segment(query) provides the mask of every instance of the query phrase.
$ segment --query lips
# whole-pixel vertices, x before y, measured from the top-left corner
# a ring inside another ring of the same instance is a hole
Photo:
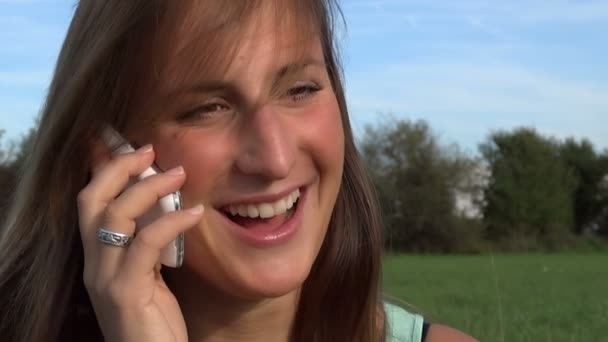
[[[253,247],[260,248],[265,248],[279,245],[287,242],[295,235],[301,225],[303,207],[305,207],[307,189],[304,187],[299,190],[300,194],[299,198],[290,210],[270,218],[250,217],[246,217],[238,215],[232,215],[224,210],[218,210],[221,214],[223,221],[227,227],[229,232],[242,242]]]

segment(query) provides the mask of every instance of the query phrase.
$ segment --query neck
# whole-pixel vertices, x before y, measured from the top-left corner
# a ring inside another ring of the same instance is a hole
[[[291,327],[294,318],[297,305],[297,290],[277,298],[248,299],[235,297],[210,285],[199,277],[180,272],[171,274],[167,281],[178,301],[188,329],[189,341],[196,342],[239,341],[288,341]]]

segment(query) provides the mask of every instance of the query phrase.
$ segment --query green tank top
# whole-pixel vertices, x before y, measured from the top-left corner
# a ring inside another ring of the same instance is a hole
[[[387,321],[387,325],[386,342],[421,342],[423,326],[423,317],[419,315],[411,313],[402,308],[392,304],[384,303],[384,307]]]

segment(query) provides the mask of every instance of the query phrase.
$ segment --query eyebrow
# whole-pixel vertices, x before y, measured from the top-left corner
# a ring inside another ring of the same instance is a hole
[[[274,80],[278,80],[290,74],[301,70],[311,66],[326,68],[326,64],[322,61],[317,59],[308,59],[296,62],[285,65],[278,70],[275,75]]]
[[[183,94],[194,93],[227,93],[236,97],[237,93],[236,88],[232,82],[223,80],[207,80],[187,85],[181,86],[169,92],[169,97]],[[318,59],[311,58],[284,65],[276,71],[272,77],[272,84],[270,89],[276,89],[281,83],[281,81],[302,70],[312,66],[325,69],[326,63]]]

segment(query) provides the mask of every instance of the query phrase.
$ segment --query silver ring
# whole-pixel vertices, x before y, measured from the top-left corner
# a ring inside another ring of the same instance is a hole
[[[125,247],[129,245],[134,237],[125,234],[114,232],[103,228],[99,228],[98,234],[97,236],[99,241],[105,244],[120,247]]]

